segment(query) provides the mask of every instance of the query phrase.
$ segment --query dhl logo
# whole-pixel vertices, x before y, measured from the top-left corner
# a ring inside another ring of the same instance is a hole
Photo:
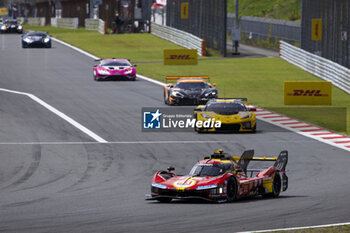
[[[291,96],[311,96],[322,97],[326,97],[329,95],[327,94],[323,94],[322,95],[321,90],[293,90],[293,93],[289,93],[286,95]]]
[[[194,58],[189,55],[169,55],[171,56],[167,59],[178,60],[189,60],[196,59]]]

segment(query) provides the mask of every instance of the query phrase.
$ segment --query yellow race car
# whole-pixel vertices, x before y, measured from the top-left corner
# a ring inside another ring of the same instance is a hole
[[[247,101],[247,98],[233,99],[225,99],[219,98],[208,101],[206,105],[198,105],[194,111],[194,117],[198,123],[205,122],[210,122],[213,124],[196,124],[195,130],[198,132],[255,132],[257,125],[256,121],[255,108],[248,107],[241,101]]]

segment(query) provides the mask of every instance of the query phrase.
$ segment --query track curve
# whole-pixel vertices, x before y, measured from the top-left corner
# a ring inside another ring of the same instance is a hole
[[[34,94],[90,129],[111,143],[98,143],[28,98],[10,93],[0,92],[0,207],[0,231],[9,232],[186,232],[231,232],[346,222],[350,220],[349,178],[348,165],[350,161],[350,153],[259,121],[259,132],[255,134],[221,134],[169,133],[142,133],[140,126],[141,107],[162,106],[162,90],[157,85],[141,80],[134,82],[94,82],[91,75],[92,59],[57,43],[50,49],[21,49],[19,35],[1,35],[0,68],[1,72],[0,87]],[[195,203],[178,201],[168,204],[144,201],[144,194],[149,192],[150,181],[155,171],[174,165],[177,173],[186,173],[196,161],[213,152],[217,148],[222,148],[228,152],[239,154],[246,149],[254,148],[257,154],[276,154],[285,149],[289,151],[289,163],[287,167],[289,179],[289,190],[276,199],[257,198],[224,204]],[[207,141],[207,143],[184,143],[189,141]]]

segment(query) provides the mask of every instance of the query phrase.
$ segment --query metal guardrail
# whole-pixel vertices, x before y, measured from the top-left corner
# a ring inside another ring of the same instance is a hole
[[[281,40],[287,41],[293,43],[297,42],[300,43],[301,33],[301,29],[300,22],[289,21],[283,20],[279,20],[267,18],[246,16],[242,16],[239,21],[240,21],[240,28],[242,33],[246,36],[253,40],[257,39],[261,39],[265,40],[269,38],[274,41]],[[234,27],[235,15],[231,13],[227,13],[227,29],[229,35]]]
[[[85,19],[85,29],[90,30],[94,30],[98,31],[102,34],[106,34],[107,32],[106,24],[105,21],[104,21],[100,19]]]
[[[197,54],[201,56],[205,56],[206,54],[206,45],[205,40],[202,39],[191,34],[171,27],[165,26],[160,25],[155,23],[152,23],[151,28],[151,33],[154,35],[184,47],[190,49],[197,49]]]
[[[332,61],[308,52],[304,50],[297,47],[291,45],[283,41],[280,41],[280,57],[285,60],[320,78],[330,82],[335,86],[350,94],[350,69],[340,65]]]

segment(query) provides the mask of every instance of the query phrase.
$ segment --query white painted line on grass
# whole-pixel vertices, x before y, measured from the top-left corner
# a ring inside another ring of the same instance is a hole
[[[34,95],[29,93],[22,92],[11,90],[0,88],[0,91],[16,94],[23,95],[28,97],[52,112],[66,121],[89,136],[95,140],[100,143],[106,143],[107,141],[102,138],[76,121],[47,103],[42,100]]]
[[[331,224],[323,225],[311,226],[303,227],[285,228],[277,229],[265,230],[253,231],[237,232],[238,233],[255,233],[272,232],[280,231],[299,230],[308,229],[321,228],[330,227],[343,226],[350,225],[350,222],[346,222],[348,223],[343,223]]]

